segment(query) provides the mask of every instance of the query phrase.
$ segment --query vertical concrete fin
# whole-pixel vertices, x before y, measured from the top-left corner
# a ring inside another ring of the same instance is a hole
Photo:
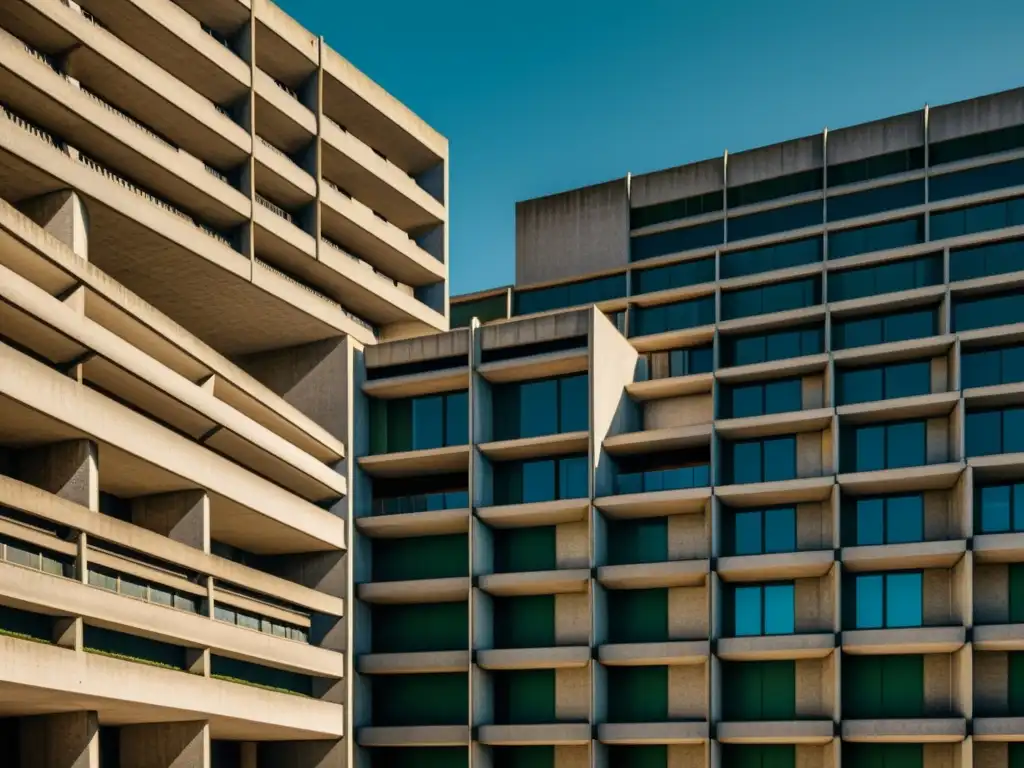
[[[89,226],[89,216],[83,200],[74,190],[65,189],[32,198],[19,204],[19,209],[47,232],[68,246],[77,255],[84,259],[88,260]]]
[[[18,478],[29,484],[94,511],[99,511],[98,448],[95,442],[83,439],[62,442],[26,450],[18,456]]]
[[[191,721],[123,726],[120,730],[120,759],[122,765],[134,768],[211,768],[209,724],[205,721]]]
[[[58,714],[23,717],[20,722],[20,768],[99,768],[99,730],[97,712],[79,711]]]
[[[188,490],[136,498],[132,500],[131,507],[132,523],[207,553],[210,553],[210,506],[208,494],[201,490]]]

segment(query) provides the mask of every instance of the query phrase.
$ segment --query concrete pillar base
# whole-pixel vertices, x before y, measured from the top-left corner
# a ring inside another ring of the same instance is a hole
[[[210,768],[210,743],[209,726],[206,721],[194,721],[122,726],[120,730],[120,764],[134,768]]]
[[[20,759],[19,768],[99,768],[99,727],[96,713],[83,711],[50,715],[35,716],[22,718],[20,722]]]
[[[27,450],[18,456],[18,479],[94,511],[99,511],[98,448],[94,442],[82,439],[63,442]]]
[[[133,523],[165,536],[173,540],[210,553],[210,508],[208,495],[202,490],[190,490],[137,498],[132,501],[131,512]]]
[[[84,202],[74,190],[61,190],[24,201],[18,208],[51,235],[57,238],[83,259],[88,259],[89,217]]]

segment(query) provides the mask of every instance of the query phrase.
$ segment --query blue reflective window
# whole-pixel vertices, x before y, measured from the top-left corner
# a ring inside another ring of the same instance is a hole
[[[792,378],[774,381],[723,387],[723,418],[739,418],[802,410],[802,378]]]
[[[922,179],[839,196],[830,196],[827,201],[828,217],[829,221],[839,221],[923,204],[925,200],[925,183]]]
[[[635,229],[670,221],[702,215],[723,210],[724,194],[719,190],[685,198],[631,209],[630,214],[630,228]]]
[[[494,440],[503,440],[536,437],[552,434],[588,430],[589,418],[589,389],[587,373],[557,378],[497,385],[493,391]]]
[[[921,216],[900,221],[853,229],[830,232],[828,236],[828,259],[835,259],[872,252],[902,247],[924,242],[924,222]]]
[[[731,517],[732,526],[731,541],[732,555],[749,555],[791,552],[796,551],[796,513],[794,507],[780,507],[761,510],[736,510]]]
[[[923,626],[923,576],[918,571],[879,574],[863,574],[854,577],[855,610],[854,615],[855,629],[901,628]]]
[[[762,591],[760,587],[737,587],[734,592],[735,614],[735,636],[757,636],[763,634],[762,603]]]
[[[930,239],[934,241],[963,235],[1015,226],[1024,225],[1024,197],[1015,199],[930,214]]]
[[[1024,125],[1010,127],[933,143],[930,145],[929,160],[932,167],[977,157],[1000,153],[1024,147]]]
[[[1024,452],[1024,407],[1009,408],[978,411],[968,411],[966,418],[966,450],[969,457],[977,456]]]
[[[844,349],[923,338],[935,335],[937,331],[937,313],[933,308],[866,317],[858,317],[847,320],[834,321],[832,339],[834,349]]]
[[[796,477],[796,441],[794,435],[776,438],[726,443],[724,449],[726,453],[725,472],[725,483],[745,483],[768,482],[792,479]]]
[[[976,528],[979,533],[986,534],[1024,531],[1024,483],[989,485],[978,487],[975,492]]]
[[[555,459],[545,459],[515,462],[500,462],[494,464],[494,503],[499,505],[550,501],[559,499],[580,498],[589,496],[589,478],[587,457],[583,456],[568,456]]]
[[[736,586],[733,591],[733,632],[736,637],[791,634],[795,633],[795,592],[794,585],[790,583],[747,586]]]
[[[926,464],[926,423],[921,420],[878,424],[844,426],[841,431],[841,451],[840,462],[844,472],[860,472],[922,465]]]
[[[853,511],[854,515],[854,534],[852,544],[859,546],[919,542],[924,540],[924,512],[923,497],[920,493],[856,499]]]
[[[889,262],[883,264],[861,268],[831,272],[828,277],[828,301],[841,301],[941,284],[943,280],[943,261],[941,253],[926,256]]]
[[[810,192],[822,189],[823,183],[823,169],[812,169],[730,188],[727,192],[728,207],[732,209],[740,207]]]
[[[728,220],[728,235],[730,243],[823,224],[823,207],[820,201],[806,203],[735,217],[730,216]]]
[[[707,464],[697,464],[681,467],[633,472],[620,472],[617,476],[616,480],[617,494],[627,494],[668,490],[676,490],[705,487],[709,485],[709,468]]]
[[[722,293],[722,319],[725,320],[809,307],[821,303],[821,278],[806,278],[801,280],[789,281]]]
[[[709,325],[715,323],[715,298],[713,294],[695,299],[649,307],[633,307],[630,336],[640,336]]]
[[[789,329],[772,333],[736,336],[728,335],[721,337],[723,367],[738,366],[792,358],[821,353],[824,347],[824,338],[823,329],[819,327],[803,327]]]
[[[828,166],[828,187],[832,188],[922,169],[924,165],[924,147],[916,147],[911,149],[894,152],[834,165]]]
[[[647,269],[634,271],[632,275],[633,291],[634,295],[713,282],[715,278],[715,262],[714,257],[709,257]]]
[[[841,405],[882,400],[928,394],[931,390],[931,366],[929,361],[919,361],[866,368],[838,369],[836,383],[837,401]]]
[[[445,445],[464,445],[469,443],[468,424],[468,392],[457,392],[446,395],[445,412]]]
[[[416,449],[430,449],[442,447],[445,443],[444,438],[444,401],[442,396],[432,396],[428,397],[417,398],[412,401],[413,425],[413,442]]]
[[[527,503],[548,501],[557,498],[556,469],[556,463],[552,460],[524,462],[522,466],[522,483],[523,487],[521,501]]]
[[[519,432],[515,437],[527,438],[542,436],[559,431],[559,414],[558,381],[554,379],[524,382],[518,385],[519,397]]]
[[[712,223],[630,238],[630,261],[638,261],[676,253],[720,245],[724,239],[724,222],[718,221]]]
[[[589,424],[589,380],[586,374],[559,379],[558,407],[559,411],[558,427],[560,432],[566,432],[587,431]]]
[[[824,256],[823,239],[819,236],[811,238],[779,243],[759,248],[722,253],[720,260],[720,277],[725,279],[820,262]]]
[[[933,176],[930,180],[929,197],[931,201],[938,201],[1016,186],[1024,185],[1024,159],[1010,162],[990,165],[958,172]]]
[[[953,330],[957,332],[1024,322],[1024,295],[1017,291],[1010,291],[1002,293],[986,295],[976,298],[954,296],[952,310]]]
[[[1008,273],[1024,269],[1024,240],[1011,240],[965,248],[950,250],[950,281],[966,280]]]
[[[588,458],[583,456],[560,459],[558,463],[559,479],[559,498],[581,498],[589,496]]]
[[[514,296],[515,314],[522,315],[575,306],[591,304],[624,297],[626,293],[626,274],[620,274],[583,281],[524,291],[516,291]]]
[[[764,589],[764,622],[764,634],[768,635],[791,634],[795,632],[795,613],[794,596],[795,590],[792,584],[784,585],[766,585]]]

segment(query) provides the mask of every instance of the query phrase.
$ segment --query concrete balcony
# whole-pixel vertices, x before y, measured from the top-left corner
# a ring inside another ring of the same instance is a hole
[[[298,94],[273,78],[258,67],[254,72],[254,79],[256,99],[256,132],[281,151],[290,154],[305,150],[317,134],[316,116],[298,99]]]
[[[714,374],[710,373],[683,376],[662,378],[633,382],[626,385],[626,390],[631,399],[638,402],[686,396],[710,392],[713,386]]]
[[[833,475],[821,477],[798,478],[791,480],[757,483],[724,485],[716,487],[715,494],[730,507],[757,507],[810,502],[822,502],[828,499],[831,495],[835,480]]]
[[[598,650],[598,659],[604,666],[669,666],[702,664],[709,660],[710,654],[710,643],[704,639],[697,641],[671,641],[656,643],[633,643],[601,645]]]
[[[400,727],[362,727],[357,730],[356,740],[362,747],[426,747],[467,746],[470,742],[470,728],[466,726],[404,726]]]
[[[252,0],[252,6],[256,24],[256,39],[257,65],[278,79],[294,87],[315,71],[319,55],[319,42],[316,36],[301,25],[270,0]]]
[[[845,571],[855,572],[859,571],[900,570],[923,568],[952,568],[964,555],[967,550],[967,542],[963,540],[952,540],[870,546],[844,547],[839,554]]]
[[[364,583],[357,586],[358,597],[365,602],[373,604],[404,604],[458,602],[468,599],[472,580],[468,577],[452,577],[450,578],[426,579],[402,581]]]
[[[722,638],[717,641],[716,654],[718,658],[728,661],[760,661],[790,659],[809,659],[824,658],[835,650],[836,642],[834,633],[815,633],[768,636]]]
[[[703,512],[709,503],[711,496],[711,487],[658,491],[600,497],[594,501],[594,505],[610,518],[623,519],[664,516],[687,513],[691,514]]]
[[[585,431],[558,433],[540,436],[488,442],[479,445],[480,452],[493,461],[513,461],[544,457],[583,453],[587,451],[589,444],[589,432]]]
[[[843,741],[860,742],[933,743],[954,743],[963,741],[967,734],[966,720],[962,718],[922,718],[918,719],[895,719],[843,720],[841,727]]]
[[[363,654],[358,657],[356,665],[359,672],[366,675],[407,674],[426,674],[467,672],[470,667],[470,651],[431,651],[429,652],[401,653],[375,653]]]
[[[697,327],[675,330],[641,336],[634,336],[629,339],[630,343],[640,352],[646,352],[683,347],[696,346],[708,343],[713,340],[715,332],[715,325],[706,325]]]
[[[613,435],[605,438],[603,444],[604,451],[613,456],[626,456],[676,450],[710,444],[712,428],[710,423],[708,424],[680,427],[671,427]]]
[[[774,361],[721,368],[714,374],[716,379],[730,384],[764,380],[764,378],[798,376],[822,372],[828,367],[829,355],[826,353]]]
[[[839,406],[836,410],[843,424],[866,424],[874,422],[932,418],[949,416],[959,401],[960,392],[940,392],[932,394]]]
[[[549,724],[514,725],[480,725],[478,731],[478,741],[482,744],[493,746],[529,746],[533,745],[582,746],[589,745],[592,737],[592,726],[587,723],[555,723]]]
[[[701,744],[706,742],[709,737],[709,725],[705,722],[667,722],[663,723],[609,723],[598,725],[597,737],[600,742],[607,744],[638,745],[649,744]]]
[[[463,445],[359,457],[358,461],[360,468],[372,477],[397,478],[468,471],[470,449],[468,445]]]
[[[255,173],[256,189],[257,193],[287,209],[297,209],[312,202],[317,197],[316,180],[291,158],[265,139],[257,135],[254,145]]]
[[[355,525],[361,533],[372,538],[398,538],[466,533],[469,529],[470,513],[469,508],[455,509],[358,517]]]
[[[833,412],[831,408],[822,408],[793,412],[743,418],[715,420],[715,429],[718,434],[727,439],[754,439],[779,435],[827,430],[831,425]]]
[[[493,384],[507,383],[575,374],[587,371],[589,364],[589,352],[585,346],[576,349],[518,357],[483,363],[476,368],[483,378]]]
[[[959,479],[964,467],[959,461],[924,466],[838,474],[837,480],[842,490],[855,495],[870,495],[882,493],[897,493],[909,491],[943,490],[952,488]]]
[[[847,630],[840,633],[843,652],[869,655],[874,654],[903,654],[950,653],[959,650],[966,643],[966,628],[958,626],[860,630]]]
[[[834,351],[833,357],[837,364],[854,363],[858,365],[875,365],[947,354],[956,340],[956,336],[951,334],[937,336],[898,342],[894,342]]]
[[[589,646],[562,646],[549,648],[503,649],[481,650],[477,651],[477,663],[482,669],[493,670],[567,669],[579,669],[587,667],[591,660],[591,652]]]
[[[720,722],[716,727],[718,741],[727,744],[792,744],[821,745],[831,742],[835,734],[835,726],[831,720],[803,720],[797,721],[727,722]]]
[[[705,584],[710,570],[710,561],[706,559],[698,559],[656,563],[647,563],[609,566],[603,566],[597,569],[597,579],[605,588],[618,590],[687,587],[701,586]]]
[[[482,590],[494,596],[556,595],[561,594],[584,593],[588,590],[590,581],[590,569],[563,569],[559,570],[513,573],[498,573],[479,576],[479,585]]]
[[[250,149],[250,140],[246,131],[217,109],[213,102],[184,83],[76,10],[61,3],[44,0],[15,0],[0,10],[0,26],[43,53],[60,56],[67,53],[66,71],[85,86],[128,114],[144,115],[151,129],[217,169],[232,168],[244,160]]]
[[[372,148],[329,118],[321,124],[322,148],[322,172],[324,176],[407,233],[412,233],[444,223],[448,217],[444,205],[416,183],[407,173],[375,152]]]
[[[519,528],[553,525],[585,521],[590,507],[589,499],[581,498],[484,507],[477,508],[477,517],[493,528]]]
[[[972,630],[972,642],[974,650],[983,651],[1024,651],[1024,624],[993,624],[976,626]]]
[[[86,0],[79,4],[101,21],[112,33],[181,81],[215,103],[223,105],[233,104],[245,95],[250,83],[250,70],[246,63],[234,52],[203,29],[200,20],[169,0]]]
[[[470,377],[468,365],[449,369],[370,380],[363,382],[362,391],[373,398],[389,399],[411,397],[468,389]]]
[[[251,5],[250,0],[175,0],[176,5],[180,7],[203,24],[222,35],[230,35],[239,31],[243,25],[249,21]]]
[[[725,582],[745,582],[823,577],[832,569],[835,561],[834,551],[830,550],[818,550],[801,552],[723,557],[719,558],[716,565],[716,571]]]
[[[1009,742],[1021,741],[1024,733],[1024,717],[975,717],[972,721],[972,727],[971,734],[974,741]]]

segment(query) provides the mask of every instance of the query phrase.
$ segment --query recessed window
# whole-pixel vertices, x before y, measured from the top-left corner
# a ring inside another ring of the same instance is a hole
[[[728,241],[733,242],[821,225],[823,221],[823,208],[820,200],[807,203],[769,210],[728,219]]]
[[[828,221],[838,221],[921,205],[925,202],[925,184],[923,179],[849,194],[829,197],[827,201]]]
[[[853,594],[855,607],[853,629],[899,628],[920,627],[923,623],[923,577],[920,571],[909,571],[878,574],[857,574],[853,579]]]
[[[1024,159],[1004,163],[994,164],[952,173],[932,176],[930,180],[929,198],[932,202],[976,194],[1009,187],[1024,185]]]
[[[829,189],[921,169],[924,167],[924,147],[913,148],[829,166],[827,170]]]
[[[1024,197],[947,211],[935,212],[930,215],[930,239],[934,241],[975,233],[1000,229],[1024,224]]]
[[[732,620],[734,637],[794,634],[795,628],[795,593],[794,584],[745,585],[734,587],[732,592],[733,604]]]
[[[716,221],[711,223],[630,238],[630,261],[639,261],[657,257],[720,245],[724,239],[724,222]]]
[[[974,350],[961,350],[961,383],[963,389],[1020,382],[1024,381],[1024,344],[1006,347]]]
[[[926,421],[904,421],[881,424],[849,425],[841,427],[841,463],[844,472],[862,472],[918,466],[926,464]]]
[[[724,292],[722,296],[722,319],[726,320],[798,309],[814,306],[821,303],[821,278],[807,278],[799,280],[777,283],[734,291]]]
[[[723,386],[721,391],[723,408],[722,418],[737,418],[759,416],[769,414],[799,411],[802,407],[802,378],[792,378],[765,382],[727,386]]]
[[[856,499],[846,514],[846,521],[852,535],[844,536],[847,540],[847,545],[862,546],[919,542],[924,540],[924,506],[922,494],[906,494]]]
[[[975,513],[978,533],[986,534],[1024,531],[1024,483],[981,486],[975,490]]]
[[[836,381],[837,400],[840,405],[877,401],[928,394],[931,390],[931,364],[928,360],[862,368],[838,369]]]
[[[588,463],[586,455],[533,461],[497,463],[494,468],[494,499],[496,504],[512,504],[550,501],[559,499],[582,498],[589,495]]]
[[[877,265],[861,268],[831,272],[828,277],[828,301],[842,301],[937,285],[943,282],[943,261],[941,253],[922,257],[892,261]]]
[[[1024,240],[1010,240],[966,248],[950,249],[950,282],[980,278],[1024,270]]]
[[[1024,147],[1024,125],[1005,128],[969,135],[930,144],[929,159],[932,167],[948,163],[1010,151]]]
[[[727,546],[731,545],[731,553],[739,556],[791,552],[796,551],[796,512],[794,507],[780,507],[762,510],[754,510],[738,509],[730,515],[725,516],[726,525],[731,525],[732,530],[726,532],[729,539]]]
[[[634,229],[680,219],[694,217],[723,210],[723,202],[724,196],[722,190],[718,190],[686,198],[630,209],[630,227]]]
[[[713,371],[713,346],[709,344],[696,347],[649,353],[641,356],[639,369],[637,377],[637,381],[660,379],[706,373]]]
[[[823,183],[823,171],[819,168],[771,178],[734,187],[727,190],[728,207],[732,209],[754,204],[811,192],[822,189]]]
[[[818,236],[812,238],[790,241],[752,249],[732,251],[722,254],[720,258],[720,278],[725,279],[822,262],[824,254],[823,238]]]
[[[443,394],[391,400],[370,399],[371,453],[377,454],[415,450],[424,450],[456,445],[465,445],[468,441],[468,394],[464,391]]]
[[[959,332],[1024,322],[1024,295],[1018,291],[1009,291],[1001,293],[987,295],[976,298],[953,298],[952,309],[953,331]]]
[[[724,484],[770,482],[794,479],[796,475],[796,436],[786,436],[766,439],[723,443],[724,460]]]
[[[966,418],[966,452],[969,457],[1009,453],[1024,452],[1024,408],[1012,408],[977,411],[968,411]]]
[[[713,294],[695,299],[649,307],[636,306],[632,310],[630,336],[641,336],[708,325],[715,323],[715,298]]]
[[[637,270],[632,273],[632,282],[634,295],[713,282],[715,278],[715,261],[713,257],[687,261],[649,269]]]
[[[924,242],[924,221],[922,217],[857,228],[829,232],[828,237],[828,258],[832,260],[867,253],[898,248]]]
[[[626,274],[620,274],[583,281],[524,291],[516,291],[514,297],[515,315],[521,315],[541,312],[568,307],[593,304],[626,296]]]
[[[907,341],[932,336],[937,333],[938,317],[935,308],[922,309],[834,321],[832,325],[832,340],[834,349],[847,349],[886,343]]]
[[[822,353],[824,346],[824,333],[821,327],[804,326],[765,334],[733,335],[725,335],[721,336],[722,367],[739,366],[793,358]]]
[[[565,377],[499,385],[495,387],[493,393],[494,440],[504,440],[535,437],[588,430],[589,421],[589,394],[588,375],[584,373]]]

